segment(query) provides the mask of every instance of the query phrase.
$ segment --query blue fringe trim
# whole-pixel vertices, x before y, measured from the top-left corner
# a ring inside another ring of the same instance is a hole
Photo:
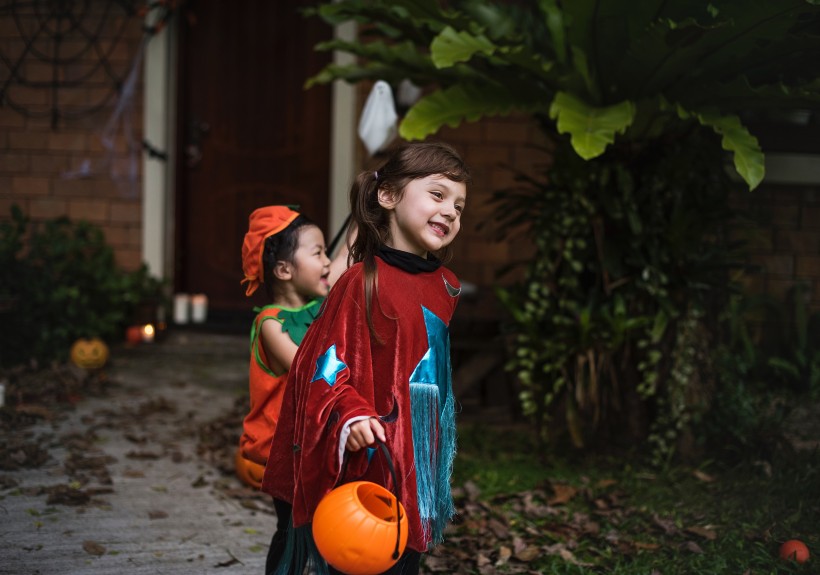
[[[410,387],[413,440],[416,472],[418,507],[422,522],[424,538],[434,544],[442,542],[444,529],[455,512],[450,485],[453,461],[456,449],[455,403],[450,384],[446,386],[447,391],[443,408],[440,408],[440,399],[439,386],[434,384],[412,383]]]
[[[294,529],[291,521],[289,527],[285,550],[280,562],[275,571],[266,575],[302,575],[305,565],[309,565],[309,573],[317,575],[329,575],[328,567],[318,550],[313,539],[311,523]]]

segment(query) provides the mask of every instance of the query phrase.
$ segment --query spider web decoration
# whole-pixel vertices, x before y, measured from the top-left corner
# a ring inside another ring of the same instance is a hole
[[[0,106],[7,106],[28,117],[50,117],[52,129],[56,129],[62,119],[74,119],[93,114],[113,102],[121,92],[124,82],[132,68],[132,54],[122,37],[129,26],[140,25],[147,11],[158,9],[163,13],[153,21],[158,23],[151,28],[142,27],[147,36],[155,33],[164,25],[173,10],[172,2],[141,2],[131,0],[0,0],[0,20],[5,22],[4,35],[11,35],[14,42],[0,42]]]

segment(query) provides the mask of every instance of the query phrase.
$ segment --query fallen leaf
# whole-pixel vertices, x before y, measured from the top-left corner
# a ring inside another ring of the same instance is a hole
[[[583,562],[577,559],[572,552],[567,549],[562,549],[559,553],[562,558],[566,561],[574,565],[588,567],[595,566],[591,563]]]
[[[150,519],[154,520],[155,519],[163,519],[168,517],[168,513],[164,511],[158,510],[153,510],[148,512],[149,518]]]
[[[708,527],[702,526],[694,526],[685,528],[685,531],[705,538],[709,540],[716,540],[717,536],[716,532],[712,529]]]
[[[571,486],[563,484],[550,484],[554,494],[547,502],[551,505],[558,505],[563,504],[571,500],[577,493],[577,489]]]
[[[709,483],[716,481],[716,478],[700,470],[696,469],[693,472],[694,477],[701,481]]]
[[[607,510],[609,507],[609,503],[605,500],[601,498],[598,498],[593,501],[593,503],[598,510]]]
[[[525,548],[521,550],[516,552],[514,556],[517,560],[524,562],[528,562],[532,561],[540,556],[541,552],[539,547],[534,545],[530,545]]]
[[[495,563],[495,566],[498,567],[506,564],[512,556],[512,551],[509,547],[505,546],[501,546],[499,549],[499,556]]]
[[[681,545],[682,549],[698,554],[703,554],[703,550],[698,544],[693,541],[688,541]]]
[[[56,504],[69,505],[83,505],[90,502],[90,495],[82,490],[65,485],[56,485],[45,489],[48,494],[46,503],[50,505]]]
[[[662,546],[659,544],[647,542],[635,541],[634,540],[633,544],[637,549],[648,550],[657,550]]]
[[[50,421],[54,416],[53,412],[45,406],[37,404],[18,404],[15,408],[18,413],[39,417]]]
[[[436,572],[451,572],[450,568],[449,568],[445,559],[437,557],[430,555],[426,555],[424,566],[427,571]]]
[[[156,460],[160,458],[160,455],[156,453],[145,451],[131,451],[126,454],[126,457],[130,459],[147,460]]]
[[[83,541],[83,548],[87,553],[91,555],[100,556],[104,554],[106,550],[103,546],[95,542],[90,540]]]
[[[506,525],[497,519],[493,518],[487,523],[489,528],[497,539],[507,539],[509,536],[509,531]]]
[[[679,534],[680,530],[675,524],[674,520],[667,518],[663,518],[657,515],[658,514],[653,514],[652,519],[655,524],[663,530],[665,534],[670,535],[674,535]]]

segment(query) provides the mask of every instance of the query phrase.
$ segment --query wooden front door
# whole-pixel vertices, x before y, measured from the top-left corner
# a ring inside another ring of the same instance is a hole
[[[327,233],[330,161],[330,89],[325,86],[303,89],[304,82],[329,62],[330,56],[312,49],[319,42],[331,38],[332,30],[316,18],[305,19],[297,10],[308,2],[295,1],[251,0],[228,2],[221,0],[194,0],[184,4],[180,24],[177,147],[179,162],[177,170],[174,291],[208,295],[210,320],[249,314],[253,305],[266,302],[260,289],[252,299],[244,295],[241,248],[250,213],[258,207],[275,204],[296,204]]]

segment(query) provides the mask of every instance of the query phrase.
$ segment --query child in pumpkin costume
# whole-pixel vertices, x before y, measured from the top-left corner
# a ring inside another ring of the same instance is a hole
[[[249,228],[244,239],[242,257],[247,296],[251,295],[263,284],[272,304],[254,310],[258,313],[251,328],[249,377],[250,387],[250,410],[243,422],[243,430],[237,456],[237,471],[244,480],[252,485],[261,483],[261,471],[255,474],[254,469],[264,469],[279,416],[287,374],[294,355],[308,327],[316,315],[332,284],[346,267],[347,251],[346,245],[332,263],[326,255],[324,237],[320,229],[304,216],[286,206],[267,206],[256,210],[249,216]],[[281,551],[290,514],[289,503],[274,500],[278,521],[277,531],[272,541],[269,562],[275,565],[277,553]]]
[[[417,143],[398,148],[376,172],[360,173],[351,190],[352,216],[359,232],[350,249],[354,263],[337,283],[307,333],[292,364],[279,422],[261,488],[275,497],[292,502],[292,522],[286,554],[275,573],[285,575],[296,572],[307,555],[319,574],[337,572],[317,555],[310,524],[318,503],[337,484],[364,479],[398,490],[408,518],[409,534],[406,552],[388,573],[418,573],[421,554],[442,539],[444,528],[454,512],[449,484],[455,447],[454,400],[451,387],[448,326],[458,300],[460,283],[435,255],[445,251],[459,231],[469,173],[456,151],[440,143]],[[386,444],[392,455],[400,485],[391,487],[388,463],[372,449],[377,438]]]

